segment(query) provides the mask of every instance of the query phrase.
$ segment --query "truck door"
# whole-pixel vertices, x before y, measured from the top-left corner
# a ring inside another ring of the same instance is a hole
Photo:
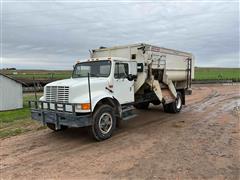
[[[117,62],[115,63],[114,76],[114,81],[113,86],[114,92],[114,96],[119,102],[121,104],[129,103],[134,101],[134,81],[129,81],[127,78],[128,73],[129,75],[129,63],[127,62]]]

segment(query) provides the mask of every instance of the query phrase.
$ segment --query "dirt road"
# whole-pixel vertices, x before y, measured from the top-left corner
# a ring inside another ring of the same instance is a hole
[[[153,107],[148,111],[138,111],[139,116],[124,123],[122,128],[117,130],[112,138],[103,142],[96,142],[89,138],[85,129],[68,129],[67,131],[55,133],[47,129],[1,140],[1,179],[8,179],[93,179],[197,179],[239,179],[240,167],[239,153],[240,145],[240,129],[239,131],[240,102],[239,85],[221,85],[197,86],[193,87],[193,95],[187,97],[187,104],[180,114],[168,114],[164,113],[161,107]]]

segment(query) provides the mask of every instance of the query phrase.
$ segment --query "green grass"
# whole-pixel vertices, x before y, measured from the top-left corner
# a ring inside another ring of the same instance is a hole
[[[232,80],[239,81],[240,79],[240,68],[195,68],[195,80]]]
[[[50,73],[52,74],[47,73],[45,74],[21,74],[11,75],[11,77],[16,78],[22,78],[33,79],[33,77],[36,79],[52,79],[50,78],[59,79],[64,79],[69,78],[71,77],[71,73],[61,73],[63,74],[55,73]]]
[[[1,72],[14,78],[20,78],[33,79],[33,76],[36,79],[50,79],[52,78],[57,79],[61,79],[70,78],[72,74],[72,71],[70,70],[58,70],[54,71],[50,70],[2,70]]]
[[[23,101],[24,101],[22,109],[12,110],[8,111],[0,112],[0,138],[4,138],[17,135],[25,132],[30,131],[34,129],[39,129],[41,125],[31,119],[29,107],[28,109],[28,101],[35,98],[36,97],[32,94],[24,94]],[[40,96],[41,95],[38,95],[38,99]]]
[[[4,112],[0,112],[0,117],[1,115],[0,120],[1,123],[0,128],[2,124],[3,123],[7,123],[12,122],[16,120],[28,118],[29,116],[29,109],[27,108],[22,108],[24,109],[13,110]]]

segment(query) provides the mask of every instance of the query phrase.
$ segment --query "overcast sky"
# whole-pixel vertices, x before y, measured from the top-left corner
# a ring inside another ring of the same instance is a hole
[[[21,69],[71,69],[77,59],[81,59],[88,58],[89,54],[88,50],[104,46],[122,45],[143,42],[164,47],[191,52],[195,55],[197,66],[234,67],[239,67],[239,1],[227,1],[223,2],[215,1],[209,1],[165,2],[118,2],[114,1],[110,2],[90,2],[92,3],[58,1],[32,2],[3,1],[1,15],[2,21],[1,25],[2,33],[2,53],[1,68],[14,67]]]

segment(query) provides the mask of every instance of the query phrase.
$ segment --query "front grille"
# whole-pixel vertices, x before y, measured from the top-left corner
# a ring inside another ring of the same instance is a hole
[[[46,94],[45,92],[46,100],[46,101],[51,102],[57,102],[68,103],[69,101],[69,87],[67,86],[47,86],[46,89]]]

